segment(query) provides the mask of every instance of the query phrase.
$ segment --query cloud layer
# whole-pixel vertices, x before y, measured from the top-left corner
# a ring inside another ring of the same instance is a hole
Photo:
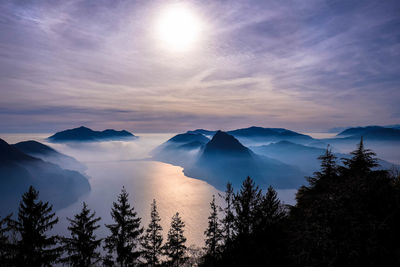
[[[319,130],[341,125],[398,123],[400,119],[400,15],[400,3],[395,0],[380,1],[326,0],[297,1],[293,0],[247,1],[184,1],[202,20],[206,26],[201,39],[192,50],[183,53],[167,51],[154,35],[154,25],[161,11],[170,4],[165,1],[133,1],[123,0],[17,1],[5,0],[0,2],[0,127],[1,131],[52,131],[83,124],[96,128],[112,127],[123,128],[137,132],[174,132],[198,127],[227,129],[253,125],[286,127],[299,130]]]

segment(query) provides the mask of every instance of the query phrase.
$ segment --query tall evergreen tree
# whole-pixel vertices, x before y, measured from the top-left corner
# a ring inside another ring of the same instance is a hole
[[[286,211],[284,207],[278,197],[277,193],[272,186],[269,186],[266,193],[262,198],[257,215],[258,225],[256,225],[258,231],[264,232],[268,231],[275,226],[281,223],[286,216]]]
[[[164,253],[168,258],[167,265],[171,266],[175,266],[177,267],[183,265],[186,260],[186,255],[185,257],[187,247],[185,246],[186,238],[184,235],[184,228],[185,224],[180,217],[178,211],[172,218],[171,224],[170,228],[168,232],[168,238],[166,243],[164,246]]]
[[[70,225],[68,228],[71,234],[71,238],[62,238],[65,245],[64,248],[68,256],[61,261],[66,262],[73,266],[78,266],[82,267],[87,266],[92,266],[96,264],[100,259],[100,253],[96,250],[101,244],[101,239],[97,239],[94,231],[100,227],[97,223],[102,219],[99,217],[95,218],[95,212],[91,213],[90,209],[87,208],[87,205],[84,201],[82,209],[80,213],[75,215],[73,219],[66,218],[70,221]]]
[[[28,192],[24,193],[19,208],[17,220],[11,220],[10,222],[15,231],[19,235],[19,239],[16,245],[17,254],[16,261],[16,265],[23,266],[50,266],[58,260],[60,249],[56,247],[58,236],[47,236],[46,232],[51,229],[58,222],[58,218],[55,217],[55,213],[52,213],[52,206],[47,202],[38,201],[38,193],[31,185]]]
[[[364,175],[370,172],[373,168],[378,166],[376,155],[373,151],[364,147],[363,137],[361,137],[361,139],[357,149],[351,152],[352,157],[348,159],[343,159],[343,162],[346,167],[349,172],[350,170],[352,174],[357,176]],[[345,169],[341,169],[345,171],[347,170]]]
[[[156,200],[154,198],[151,207],[151,220],[148,226],[144,235],[142,243],[143,251],[143,257],[145,261],[146,266],[151,266],[153,267],[159,265],[160,261],[160,258],[162,254],[162,243],[163,239],[162,234],[162,228],[160,224],[161,219],[157,210]]]
[[[113,203],[113,207],[111,212],[111,216],[116,223],[107,225],[105,226],[112,232],[105,240],[105,249],[107,249],[109,254],[106,261],[110,261],[113,257],[111,254],[116,253],[116,261],[119,266],[130,266],[137,264],[141,253],[138,249],[138,245],[140,244],[140,239],[143,229],[140,225],[141,219],[130,205],[128,199],[128,194],[124,187],[118,197],[118,201]]]
[[[221,220],[222,229],[222,233],[224,244],[225,246],[229,246],[232,240],[234,233],[234,218],[235,220],[234,211],[234,192],[233,187],[231,183],[227,183],[225,193],[224,195],[219,194],[223,199],[225,203],[225,207],[220,209],[223,213],[223,217]]]
[[[288,262],[287,252],[287,241],[285,229],[285,224],[287,217],[287,212],[285,207],[279,199],[276,191],[270,186],[269,186],[266,193],[262,197],[261,201],[256,212],[256,223],[254,233],[252,234],[253,240],[253,250],[249,256],[263,262],[263,266],[286,266]]]
[[[377,171],[372,169],[378,164],[373,152],[364,148],[362,138],[357,149],[351,153],[352,157],[344,160],[344,166],[338,168],[334,163],[333,156],[329,150],[322,159],[321,171],[315,173],[313,179],[309,179],[310,185],[300,189],[297,195],[297,205],[291,210],[292,228],[292,245],[295,262],[300,266],[394,266],[400,262],[397,250],[398,246],[396,242],[397,225],[400,219],[393,182],[386,171]]]
[[[256,220],[255,215],[257,208],[261,201],[262,194],[260,189],[255,184],[253,180],[248,176],[244,181],[239,192],[235,196],[234,205],[236,214],[235,221],[235,225],[236,231],[238,236],[247,236],[253,232]]]
[[[9,221],[12,215],[13,214],[11,214],[0,220],[0,263],[2,263],[6,265],[11,265],[10,262],[12,258],[12,245],[10,241],[8,236],[10,229],[9,225]]]
[[[204,233],[206,237],[205,242],[205,259],[208,263],[209,266],[214,266],[221,252],[221,247],[222,235],[218,217],[217,206],[215,202],[215,198],[214,194],[212,200],[210,203],[210,214],[208,218],[208,227]]]

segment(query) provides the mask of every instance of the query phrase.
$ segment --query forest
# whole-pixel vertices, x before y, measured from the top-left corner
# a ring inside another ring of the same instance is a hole
[[[208,225],[204,232],[204,248],[198,249],[186,246],[185,223],[178,212],[172,217],[165,241],[155,199],[151,204],[151,219],[148,225],[142,225],[141,219],[128,199],[128,194],[123,187],[110,212],[114,223],[106,225],[109,235],[101,239],[95,234],[101,223],[101,218],[83,202],[81,212],[69,218],[69,236],[52,235],[50,231],[58,220],[51,204],[40,200],[40,195],[32,186],[23,194],[17,214],[12,214],[0,219],[0,266],[52,266],[56,265],[77,266],[313,266],[400,266],[400,172],[395,170],[378,170],[376,153],[364,147],[362,139],[349,158],[339,160],[332,152],[329,146],[324,154],[320,156],[320,170],[306,178],[307,185],[301,186],[296,193],[296,205],[286,205],[280,201],[273,187],[261,190],[249,176],[237,190],[229,182],[224,192],[211,198]],[[224,204],[220,206],[216,204],[216,198],[221,198]]]

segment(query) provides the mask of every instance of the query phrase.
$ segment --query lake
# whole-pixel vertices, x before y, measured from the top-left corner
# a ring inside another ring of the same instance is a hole
[[[65,217],[72,217],[76,213],[80,211],[83,201],[102,218],[102,226],[98,232],[99,236],[103,237],[109,233],[104,224],[113,223],[110,214],[111,207],[124,185],[130,196],[130,201],[142,219],[142,225],[146,227],[149,220],[151,201],[156,198],[164,234],[166,236],[171,218],[176,212],[180,213],[186,225],[185,230],[188,245],[202,246],[209,213],[209,204],[213,194],[217,196],[220,192],[206,182],[184,176],[181,167],[150,160],[149,152],[163,142],[170,138],[175,134],[141,134],[139,139],[127,142],[118,141],[108,142],[60,144],[52,144],[44,140],[51,134],[2,134],[1,138],[10,143],[14,143],[26,140],[35,140],[48,145],[63,153],[71,156],[85,164],[88,169],[84,172],[88,177],[92,191],[73,204],[63,209],[56,211],[60,221],[55,227],[53,231],[59,234],[67,234],[68,222]],[[295,189],[291,190],[278,190],[280,198],[287,203],[293,204]],[[216,200],[221,204],[220,197]]]

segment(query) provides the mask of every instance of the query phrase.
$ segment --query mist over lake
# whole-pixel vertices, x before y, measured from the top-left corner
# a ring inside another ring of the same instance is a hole
[[[185,231],[189,243],[198,246],[202,246],[204,242],[203,232],[207,225],[207,217],[209,213],[209,202],[214,194],[218,204],[223,205],[221,199],[217,196],[221,192],[202,180],[186,177],[181,167],[152,160],[149,154],[152,150],[173,136],[175,134],[141,134],[138,139],[129,141],[93,142],[84,142],[60,144],[49,143],[45,140],[50,134],[3,134],[2,136],[8,143],[14,143],[24,140],[35,140],[52,147],[58,151],[75,158],[87,167],[86,173],[92,190],[83,196],[79,200],[67,207],[56,211],[60,221],[53,230],[57,234],[67,235],[68,222],[65,217],[71,217],[80,210],[83,201],[103,219],[98,234],[102,237],[107,236],[108,230],[103,226],[112,222],[110,214],[111,207],[124,185],[129,195],[131,202],[142,219],[142,226],[146,226],[149,219],[151,200],[156,199],[162,219],[161,223],[165,236],[172,216],[178,210],[186,224]],[[399,163],[400,156],[392,145],[374,145],[380,158],[389,160],[393,163]],[[288,204],[295,204],[294,198],[297,188],[277,190],[281,200]],[[354,145],[341,145],[336,149],[346,153],[354,149]],[[311,134],[314,137],[329,137],[331,135]]]

